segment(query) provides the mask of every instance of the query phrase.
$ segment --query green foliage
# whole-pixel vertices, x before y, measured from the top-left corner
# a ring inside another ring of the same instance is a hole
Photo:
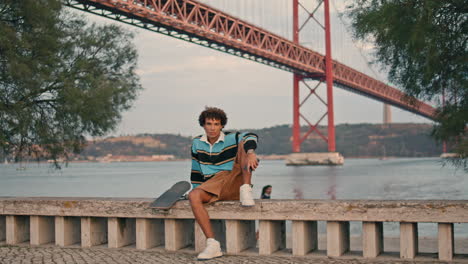
[[[59,0],[7,0],[0,2],[0,149],[18,159],[24,156],[52,159],[67,158],[70,153],[77,153],[82,150],[86,142],[85,136],[101,136],[114,129],[121,117],[122,111],[129,109],[141,87],[135,71],[137,56],[136,50],[131,42],[133,35],[116,26],[99,26],[88,23],[82,18],[63,11]]]
[[[376,61],[389,72],[389,77],[392,82],[402,87],[406,93],[421,99],[438,101],[439,105],[437,120],[439,124],[434,129],[433,135],[440,141],[447,141],[458,142],[460,154],[466,159],[467,150],[464,143],[467,139],[466,128],[468,116],[468,21],[468,2],[464,0],[353,0],[354,4],[349,6],[355,37],[375,43],[375,55]],[[447,102],[442,103],[440,99],[444,93]]]
[[[438,118],[443,121],[435,125],[432,135],[434,138],[440,142],[445,141],[450,144],[455,146],[453,151],[458,154],[460,158],[452,158],[451,161],[457,165],[463,167],[468,171],[468,139],[465,128],[468,121],[468,104],[463,105],[450,105],[438,110]]]

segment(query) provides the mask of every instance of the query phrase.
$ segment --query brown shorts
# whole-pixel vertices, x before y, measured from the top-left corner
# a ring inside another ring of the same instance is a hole
[[[217,173],[210,179],[203,183],[199,186],[197,188],[205,191],[212,195],[212,198],[207,203],[212,203],[216,201],[229,200],[239,200],[239,191],[240,187],[243,183],[243,173],[252,173],[241,169],[246,166],[247,162],[246,158],[247,156],[244,150],[243,143],[244,142],[240,142],[238,146],[238,151],[236,157],[234,161],[233,169],[230,171],[222,171]]]

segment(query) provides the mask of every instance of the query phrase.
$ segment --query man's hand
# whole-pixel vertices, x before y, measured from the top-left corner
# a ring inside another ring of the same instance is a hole
[[[246,163],[247,171],[249,172],[254,171],[258,166],[259,162],[257,158],[256,154],[252,149],[247,152],[247,165]]]

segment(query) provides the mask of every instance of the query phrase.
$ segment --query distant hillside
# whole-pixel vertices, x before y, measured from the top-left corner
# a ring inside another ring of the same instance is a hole
[[[379,157],[383,156],[408,157],[439,156],[442,148],[429,136],[433,125],[427,124],[392,124],[385,127],[377,124],[343,124],[336,126],[336,139],[337,151],[347,157]],[[116,155],[138,156],[149,155],[173,155],[178,158],[189,158],[191,138],[178,135],[166,134],[141,134],[133,136],[112,137],[90,143],[88,147],[83,151],[82,156],[90,156],[94,157],[105,156],[109,154]],[[257,152],[264,155],[279,154],[287,154],[291,152],[291,127],[287,125],[281,125],[262,129],[252,129],[248,131],[258,134],[259,138],[259,147]],[[319,152],[327,150],[326,144],[317,134],[310,134],[301,147],[301,152]],[[326,127],[319,127],[320,131],[326,135]],[[302,127],[302,133],[307,132],[307,127]]]
[[[89,144],[81,154],[83,156],[95,156],[93,157],[105,156],[109,154],[116,155],[136,156],[153,155],[173,155],[179,158],[185,158],[189,157],[192,138],[169,134],[141,134],[133,136],[111,137],[106,139],[89,142]]]

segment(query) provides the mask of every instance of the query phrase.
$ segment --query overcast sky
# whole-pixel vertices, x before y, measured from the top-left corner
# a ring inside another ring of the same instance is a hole
[[[198,116],[205,106],[215,106],[224,109],[228,116],[227,129],[236,129],[261,128],[292,123],[292,74],[257,63],[160,34],[125,25],[118,24],[136,33],[134,41],[139,54],[138,72],[143,89],[131,110],[124,113],[122,121],[114,135],[145,133],[176,133],[188,136],[194,136],[203,132],[197,123]],[[335,124],[348,123],[382,123],[383,104],[338,88],[334,88]],[[351,66],[363,58],[346,38],[344,29],[334,31],[333,37],[335,42],[333,54],[343,62]],[[316,98],[307,102],[301,112],[314,123],[316,118],[322,115],[326,109]],[[408,122],[429,123],[429,120],[392,107],[393,122]],[[94,22],[103,23],[118,23],[86,13],[85,17]],[[311,46],[318,45],[316,49],[321,49],[323,39],[303,43]],[[276,26],[289,27],[288,17],[285,22]],[[258,24],[269,23],[268,18],[261,21],[252,21]],[[282,35],[290,34],[288,30],[283,30]],[[306,88],[301,87],[302,95],[306,92]],[[256,17],[256,13],[252,12],[249,16]],[[325,92],[325,85],[319,89]],[[261,5],[263,0],[255,4]]]

